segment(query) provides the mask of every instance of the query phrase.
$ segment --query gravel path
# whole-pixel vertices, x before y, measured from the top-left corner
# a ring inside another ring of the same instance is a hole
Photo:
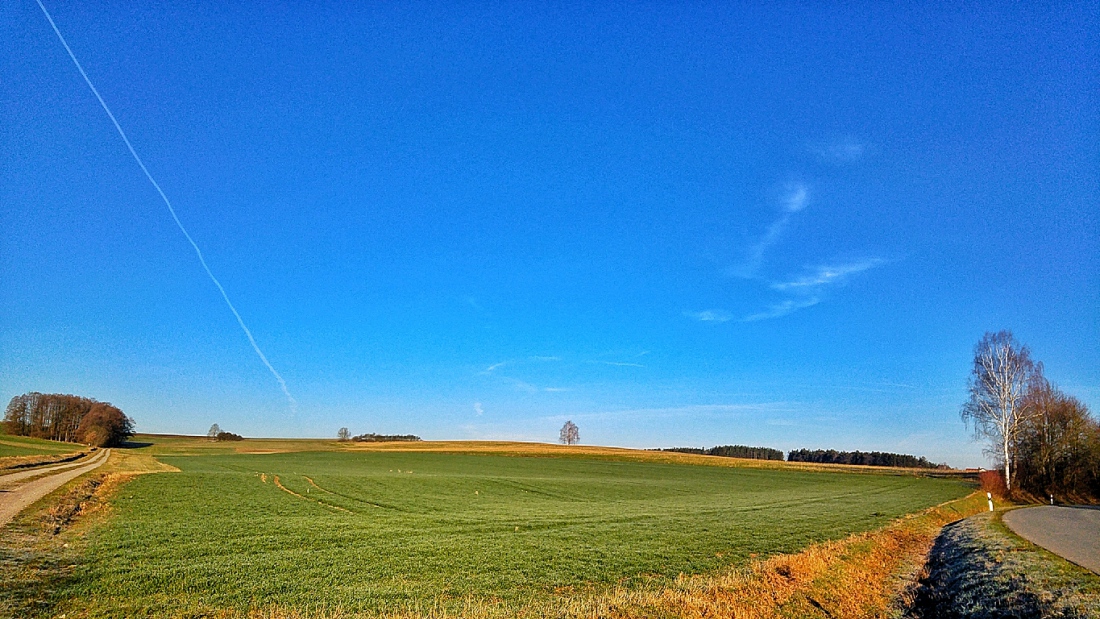
[[[1012,531],[1031,542],[1100,575],[1100,509],[1089,507],[1039,506],[1010,511],[1004,514],[1002,520]]]
[[[44,473],[78,467],[87,464],[90,460],[88,459],[51,466],[36,468],[31,468],[17,472],[3,475],[0,475],[0,488],[11,485],[23,479],[39,476]]]
[[[81,462],[74,466],[67,465],[34,471],[35,474],[40,474],[45,470],[66,469],[59,472],[33,480],[14,488],[0,490],[0,527],[4,526],[25,508],[44,496],[71,480],[100,466],[106,461],[110,453],[110,449],[101,452],[89,461]]]

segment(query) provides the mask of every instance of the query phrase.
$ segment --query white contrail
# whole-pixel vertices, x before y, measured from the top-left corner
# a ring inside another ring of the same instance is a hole
[[[182,224],[169,200],[157,182],[150,173],[132,145],[119,123],[82,67],[41,0],[36,0],[57,36],[85,81],[111,120],[138,165],[163,200],[176,224],[194,250],[204,270],[215,285],[243,331],[252,347],[263,363],[275,378],[286,397],[292,409],[296,407],[296,401],[291,395],[284,380],[268,360],[257,344],[252,334],[230,300],[226,292],[207,264],[200,249]]]

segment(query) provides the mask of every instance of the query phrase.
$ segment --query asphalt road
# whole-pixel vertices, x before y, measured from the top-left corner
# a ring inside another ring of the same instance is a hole
[[[0,490],[0,527],[4,526],[26,507],[73,479],[98,467],[108,460],[110,450],[102,450],[97,456],[74,467],[63,466],[58,468],[65,470],[43,477],[37,478],[16,487]],[[41,474],[43,469],[36,472]]]
[[[1100,575],[1100,507],[1038,506],[1009,511],[1003,515],[1003,520],[1010,529],[1025,539]]]

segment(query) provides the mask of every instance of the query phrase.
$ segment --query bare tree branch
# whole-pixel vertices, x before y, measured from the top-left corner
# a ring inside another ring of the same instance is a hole
[[[973,425],[975,437],[990,439],[993,452],[1003,463],[1006,487],[1012,489],[1012,479],[1014,447],[1030,413],[1023,403],[1029,384],[1042,374],[1042,365],[1032,361],[1029,348],[1018,343],[1009,330],[995,333],[987,333],[975,347],[973,366],[969,383],[970,398],[961,409],[961,418],[969,425]]]

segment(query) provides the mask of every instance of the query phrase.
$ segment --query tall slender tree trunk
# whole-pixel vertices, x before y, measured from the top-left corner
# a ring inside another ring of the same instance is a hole
[[[1007,439],[1003,442],[1004,454],[1004,468],[1006,489],[1011,491],[1011,464],[1009,452],[1009,443]]]

